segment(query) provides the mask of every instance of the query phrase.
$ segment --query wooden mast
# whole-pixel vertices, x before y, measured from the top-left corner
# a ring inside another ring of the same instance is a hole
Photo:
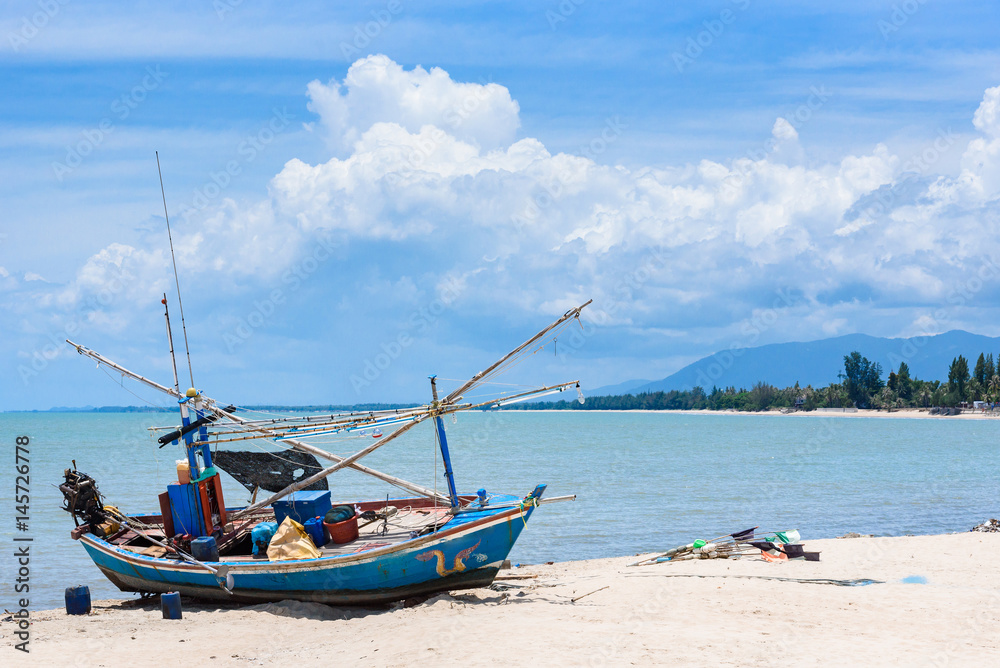
[[[171,358],[174,383],[174,388],[177,394],[180,395],[179,380],[171,325],[169,315],[169,310],[166,293],[163,293],[163,297],[161,301],[164,307],[169,349]],[[186,434],[182,437],[186,448],[186,453],[192,477],[197,477],[198,473],[198,467],[197,460],[190,435]],[[182,429],[190,424],[190,416],[187,401],[180,401],[179,407],[182,425]]]

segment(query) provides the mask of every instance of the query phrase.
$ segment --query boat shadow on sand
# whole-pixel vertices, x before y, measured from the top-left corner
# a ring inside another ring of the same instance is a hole
[[[431,607],[441,605],[467,607],[476,607],[538,602],[540,592],[529,590],[518,585],[501,584],[495,588],[415,596],[391,603],[367,606],[332,606],[320,603],[291,600],[255,604],[223,603],[186,597],[181,597],[183,613],[190,614],[205,612],[250,611],[265,613],[283,617],[321,621],[349,620],[393,612],[405,608]],[[94,602],[92,614],[117,611],[135,611],[156,612],[161,606],[159,594],[138,599]],[[558,604],[571,602],[542,597],[547,603]]]

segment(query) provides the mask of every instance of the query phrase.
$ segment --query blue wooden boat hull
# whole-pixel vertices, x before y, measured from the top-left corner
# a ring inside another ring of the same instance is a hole
[[[200,566],[171,559],[149,557],[118,547],[92,534],[84,534],[80,539],[88,553],[103,573],[123,591],[162,593],[172,591],[197,598],[243,602],[263,602],[290,599],[342,605],[360,605],[382,603],[413,596],[455,589],[485,587],[491,583],[535,509],[531,502],[512,508],[488,508],[458,515],[436,532],[389,546],[358,553],[288,561],[223,560],[233,580],[232,594],[222,589],[216,576]]]

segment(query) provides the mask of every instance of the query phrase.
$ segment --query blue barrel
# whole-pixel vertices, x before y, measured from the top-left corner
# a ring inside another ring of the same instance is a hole
[[[74,615],[85,615],[91,613],[91,598],[89,588],[86,584],[73,587],[69,587],[65,589],[65,603],[67,614]]]
[[[182,619],[182,613],[180,595],[177,591],[161,594],[161,604],[162,614],[164,619]]]
[[[306,520],[303,526],[308,534],[312,539],[314,543],[317,547],[323,547],[326,543],[325,529],[323,525],[323,518],[319,517],[314,517]]]
[[[196,539],[191,542],[192,554],[194,558],[200,561],[211,561],[215,562],[219,561],[219,554],[215,538],[211,536],[204,536]]]

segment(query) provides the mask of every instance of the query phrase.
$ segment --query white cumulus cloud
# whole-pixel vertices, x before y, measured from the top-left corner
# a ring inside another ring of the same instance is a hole
[[[983,100],[973,116],[973,125],[981,132],[991,137],[996,137],[1000,136],[1000,87],[993,87],[986,90],[984,96]]]
[[[271,180],[268,196],[253,204],[223,203],[176,239],[182,272],[195,277],[223,276],[246,284],[273,278],[298,260],[309,235],[337,233],[350,243],[382,245],[371,261],[379,271],[364,287],[367,302],[377,303],[379,290],[397,300],[441,293],[442,285],[459,285],[456,299],[500,309],[556,311],[591,296],[608,321],[656,331],[697,326],[724,333],[752,309],[770,308],[775,288],[796,290],[802,325],[816,336],[851,330],[851,316],[868,309],[897,309],[901,328],[919,320],[913,311],[947,299],[950,287],[978,269],[985,257],[1000,257],[996,199],[1000,184],[999,88],[990,88],[971,120],[980,134],[965,146],[929,142],[930,148],[966,152],[960,174],[915,173],[883,144],[827,162],[810,161],[795,126],[782,117],[761,131],[761,150],[729,160],[674,166],[627,167],[603,164],[593,157],[551,152],[539,138],[518,138],[519,108],[507,89],[494,83],[459,83],[439,68],[407,70],[383,55],[354,62],[343,80],[308,84],[309,104],[336,147],[328,160],[312,164],[294,158]],[[113,245],[91,258],[62,296],[69,300],[101,290],[117,277],[127,284],[121,293],[131,299],[154,297],[170,275],[165,252]],[[607,127],[594,127],[594,136],[608,142]],[[413,255],[421,271],[400,268]]]
[[[490,82],[472,83],[455,82],[443,69],[433,67],[428,71],[419,66],[408,71],[384,55],[374,55],[357,61],[351,66],[342,82],[333,79],[324,84],[317,80],[308,85],[309,109],[318,114],[334,145],[340,148],[348,148],[369,128],[377,123],[394,123],[413,133],[428,125],[440,128],[460,140],[488,150],[510,143],[520,125],[518,104],[513,100],[505,87]]]

